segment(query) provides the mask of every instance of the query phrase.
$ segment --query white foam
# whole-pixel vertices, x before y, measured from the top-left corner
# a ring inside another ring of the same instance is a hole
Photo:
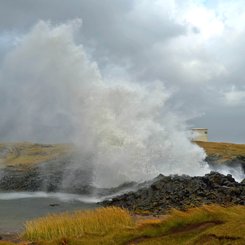
[[[1,91],[8,96],[4,105],[6,114],[2,113],[1,118],[4,120],[11,119],[11,132],[12,136],[21,140],[50,141],[73,141],[79,149],[81,157],[71,169],[77,169],[88,163],[93,167],[93,185],[103,187],[116,186],[128,181],[142,181],[153,178],[160,173],[167,175],[176,174],[201,175],[209,171],[203,160],[205,156],[204,150],[191,143],[185,120],[172,110],[167,104],[171,94],[164,86],[161,81],[154,81],[149,85],[135,84],[125,81],[109,81],[102,78],[97,64],[89,59],[84,48],[74,42],[74,35],[78,21],[53,26],[41,20],[7,56],[2,70]],[[63,183],[70,185],[76,181],[73,174],[65,174]],[[17,122],[14,127],[12,122]]]
[[[58,193],[36,192],[7,192],[3,193],[0,193],[0,200],[7,200],[26,199],[45,198],[52,198],[65,202],[75,201],[79,201],[83,203],[95,203],[101,201],[101,199],[95,197],[91,197],[73,194],[63,193]]]

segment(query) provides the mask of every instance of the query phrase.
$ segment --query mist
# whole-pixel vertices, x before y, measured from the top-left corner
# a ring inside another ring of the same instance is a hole
[[[201,175],[209,170],[204,160],[205,154],[203,150],[191,142],[191,136],[184,118],[170,107],[168,102],[171,97],[172,92],[165,88],[162,81],[152,81],[148,86],[123,80],[119,77],[116,81],[103,78],[96,62],[91,59],[82,45],[76,43],[76,32],[82,27],[80,19],[56,25],[43,21],[38,22],[27,34],[21,37],[14,48],[6,55],[1,69],[0,86],[0,108],[2,115],[0,126],[2,140],[9,141],[26,141],[52,143],[66,142],[75,144],[79,151],[79,157],[70,168],[72,172],[66,176],[68,184],[78,169],[88,165],[93,169],[93,185],[98,186],[115,186],[128,181],[142,181],[153,178],[159,173],[168,174],[178,174]]]

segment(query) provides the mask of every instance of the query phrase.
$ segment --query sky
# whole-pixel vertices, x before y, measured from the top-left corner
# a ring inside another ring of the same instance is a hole
[[[187,120],[189,127],[203,127],[209,129],[209,140],[241,143],[245,143],[245,89],[244,76],[245,6],[242,0],[139,0],[71,0],[67,1],[51,0],[0,0],[0,76],[3,72],[6,56],[17,46],[20,41],[40,20],[49,21],[53,25],[57,25],[77,19],[81,19],[82,27],[76,32],[76,42],[83,45],[90,59],[96,62],[103,78],[111,80],[116,79],[126,80],[139,84],[150,84],[159,80],[171,94],[168,104]],[[4,132],[7,127],[0,127],[0,136],[4,134],[4,140],[8,139]],[[0,100],[3,101],[6,95],[2,91]],[[0,104],[0,110],[5,110]],[[13,91],[18,88],[13,87]]]

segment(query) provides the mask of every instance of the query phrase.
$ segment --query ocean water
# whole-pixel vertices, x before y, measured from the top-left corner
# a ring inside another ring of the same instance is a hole
[[[84,196],[62,193],[53,193],[37,192],[33,193],[27,192],[11,192],[9,193],[0,193],[0,234],[12,233],[21,232],[24,228],[24,223],[29,220],[52,213],[66,212],[78,210],[90,209],[95,208],[100,206],[96,202],[100,200]]]

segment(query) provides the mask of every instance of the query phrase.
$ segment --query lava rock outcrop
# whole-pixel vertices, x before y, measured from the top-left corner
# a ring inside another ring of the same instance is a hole
[[[172,208],[183,210],[192,207],[200,206],[205,204],[209,204],[232,205],[232,204],[245,205],[245,179],[240,183],[236,182],[234,178],[230,175],[226,176],[216,172],[212,172],[201,177],[179,176],[166,176],[160,175],[150,184],[146,187],[142,188],[135,192],[131,192],[114,198],[110,200],[106,200],[101,203],[105,206],[111,205],[123,207],[137,213],[146,213],[161,214],[165,213]]]

